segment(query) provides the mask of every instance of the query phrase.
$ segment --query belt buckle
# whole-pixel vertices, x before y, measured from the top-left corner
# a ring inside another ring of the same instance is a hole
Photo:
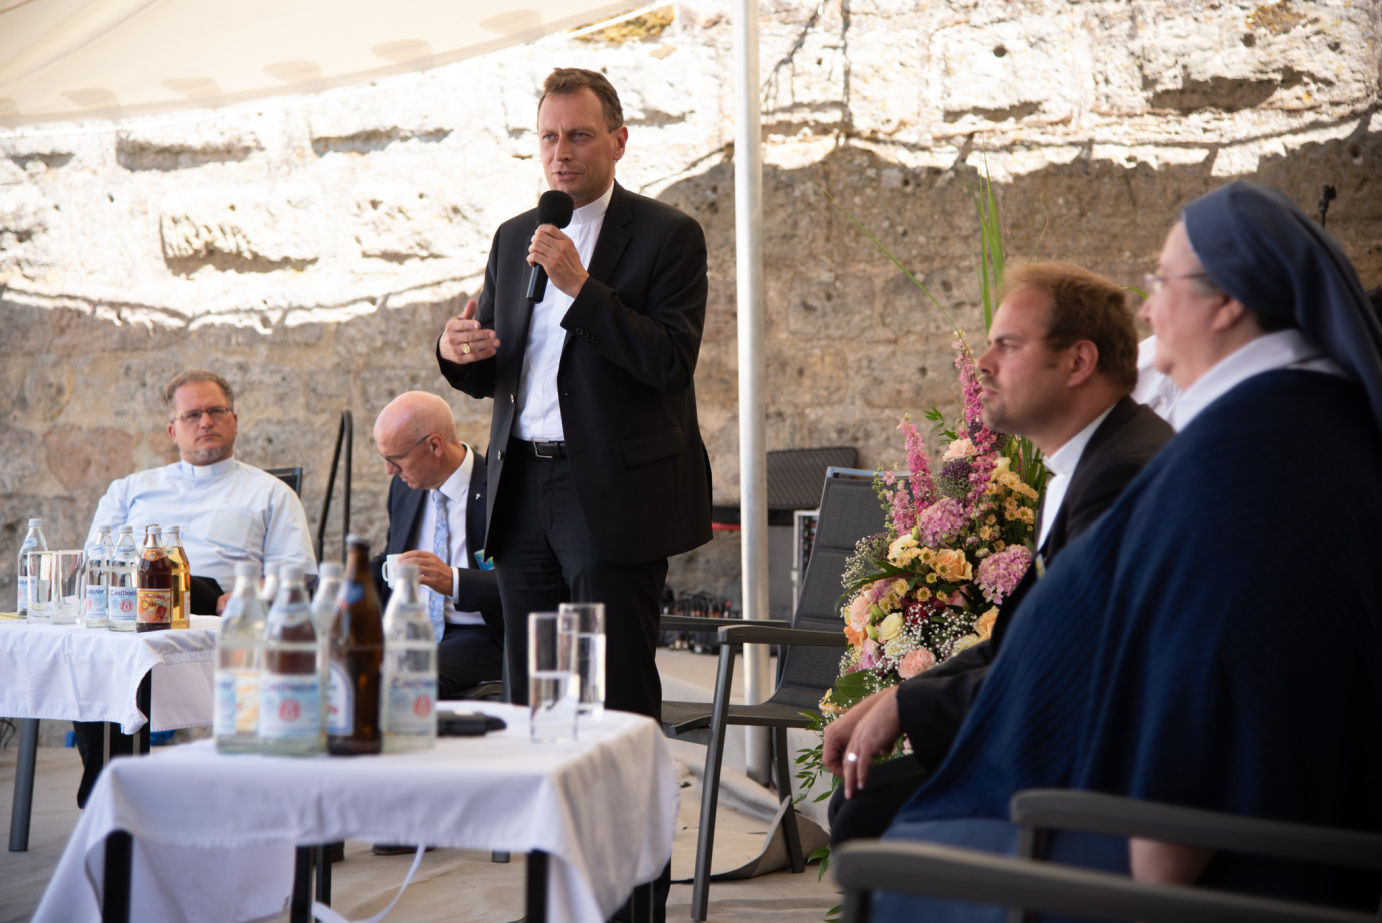
[[[554,459],[559,456],[555,453],[555,443],[534,441],[532,444],[536,458],[549,459]],[[543,454],[543,447],[553,447],[553,454]]]

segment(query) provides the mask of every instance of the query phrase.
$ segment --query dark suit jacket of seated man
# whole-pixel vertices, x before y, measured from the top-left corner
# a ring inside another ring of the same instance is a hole
[[[1099,349],[1099,372],[1120,382],[1106,394],[1124,393],[1109,405],[1097,400],[1091,409],[1071,409],[1079,422],[1096,413],[1085,429],[1057,446],[1046,464],[1066,477],[1066,485],[1053,510],[1049,488],[1039,512],[1038,554],[1021,582],[1001,604],[991,637],[896,687],[898,713],[913,753],[870,768],[867,786],[846,800],[844,785],[837,790],[831,804],[831,831],[833,841],[880,836],[898,809],[946,756],[1001,644],[1009,621],[1022,599],[1062,549],[1097,521],[1146,464],[1173,435],[1172,427],[1150,409],[1126,396],[1136,378],[1136,339],[1131,317],[1117,285],[1069,264],[1051,263],[1024,267],[1009,274],[1009,290],[989,335],[993,346],[978,362],[985,377],[985,422],[992,429],[1003,425],[1022,435],[1029,424],[1034,431],[1042,425],[1041,416],[1060,412],[1030,402],[1023,408],[1013,392],[1030,388],[1041,395],[1032,372],[1009,360],[1006,369],[995,355],[1023,339],[1064,339],[1057,322],[1034,315],[1022,289],[1044,289],[1067,302],[1085,302],[1093,306],[1077,326],[1076,337],[1092,335],[1095,342],[1108,339]],[[1042,358],[1035,367],[1044,379],[1049,368]],[[1068,464],[1074,460],[1073,471],[1058,466],[1058,460]],[[1111,324],[1089,320],[1104,316]],[[1115,362],[1118,371],[1104,369]]]
[[[438,699],[451,699],[472,686],[502,678],[503,623],[496,571],[483,568],[475,553],[483,554],[488,474],[483,456],[455,438],[450,406],[437,396],[422,392],[408,392],[391,402],[380,415],[375,426],[375,438],[389,470],[394,473],[388,495],[389,529],[384,551],[371,560],[371,570],[382,605],[386,607],[391,591],[381,572],[387,555],[426,551],[440,559],[424,567],[423,582],[428,580],[427,567],[449,567],[451,574],[433,575],[433,580],[450,588],[437,615],[446,622],[438,646]],[[441,552],[435,547],[439,537],[437,495],[446,496],[448,548]],[[423,588],[423,600],[429,601],[435,597],[431,589]]]

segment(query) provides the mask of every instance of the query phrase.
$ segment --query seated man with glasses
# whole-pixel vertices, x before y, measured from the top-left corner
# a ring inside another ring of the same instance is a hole
[[[390,588],[381,571],[387,555],[401,555],[398,561],[419,566],[423,600],[428,604],[438,646],[439,699],[457,698],[467,688],[501,678],[503,662],[503,620],[496,572],[483,559],[487,486],[486,460],[457,437],[452,407],[442,398],[427,392],[409,391],[396,398],[379,413],[373,432],[376,446],[392,479],[388,495],[389,528],[385,550],[371,562],[382,605],[388,602]]]
[[[193,574],[215,581],[226,593],[233,587],[235,566],[241,562],[299,566],[307,576],[316,575],[316,563],[307,517],[298,496],[280,479],[233,457],[238,424],[232,387],[221,377],[210,371],[187,370],[174,377],[163,390],[162,400],[168,415],[167,433],[180,453],[179,462],[135,473],[114,481],[100,501],[87,542],[95,542],[99,526],[109,526],[115,539],[120,525],[133,525],[137,543],[142,540],[145,524],[178,525]],[[223,608],[226,596],[222,593],[213,610],[204,603],[193,610],[213,614]]]
[[[193,577],[191,612],[215,615],[225,606],[237,563],[293,565],[314,576],[317,570],[307,517],[297,494],[280,479],[233,456],[238,423],[232,388],[221,376],[206,370],[187,370],[174,377],[163,389],[162,400],[168,416],[167,433],[181,456],[177,462],[114,480],[100,501],[86,545],[94,543],[101,525],[109,528],[116,539],[120,525],[132,525],[138,544],[148,523],[179,527]],[[82,807],[99,774],[103,732],[101,723],[73,723],[85,770],[77,796]],[[133,738],[116,732],[111,738],[111,755],[132,753]]]

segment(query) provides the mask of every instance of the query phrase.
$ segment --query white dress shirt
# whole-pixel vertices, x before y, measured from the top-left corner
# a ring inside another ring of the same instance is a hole
[[[1174,408],[1169,423],[1179,432],[1202,411],[1220,397],[1249,378],[1265,372],[1287,368],[1345,376],[1345,372],[1312,341],[1297,329],[1286,329],[1257,337],[1221,360],[1207,371],[1184,392]]]
[[[1050,473],[1047,479],[1037,546],[1038,551],[1044,548],[1051,526],[1061,507],[1072,475],[1079,466],[1083,453],[1093,435],[1114,407],[1110,406],[1057,450],[1044,458],[1043,463]]]
[[[435,501],[432,495],[435,491],[428,491],[423,503],[423,512],[417,535],[417,549],[430,551],[452,565],[452,588],[450,596],[443,600],[443,617],[446,622],[454,624],[485,624],[480,612],[456,611],[453,600],[459,591],[458,567],[470,567],[466,528],[469,487],[474,467],[474,451],[467,444],[465,460],[437,490],[447,498],[447,519],[450,549],[437,549],[432,547],[437,522]],[[427,602],[433,590],[427,587],[420,587],[423,603]]]
[[[1163,419],[1169,421],[1181,394],[1174,381],[1167,375],[1156,370],[1153,365],[1157,342],[1157,337],[1153,335],[1140,342],[1137,360],[1138,380],[1131,396],[1134,401],[1145,405]]]
[[[560,324],[574,299],[561,291],[549,280],[543,300],[534,305],[528,341],[524,355],[517,396],[518,413],[512,433],[518,438],[527,441],[564,441],[564,430],[557,393],[557,374],[567,331]],[[613,191],[612,183],[600,198],[574,211],[571,222],[563,231],[574,243],[583,267],[588,269]]]
[[[95,542],[100,525],[110,526],[113,541],[118,541],[120,525],[132,525],[138,546],[147,524],[158,523],[166,534],[169,526],[178,524],[192,574],[215,579],[226,593],[233,589],[236,563],[299,565],[306,576],[318,573],[306,514],[297,495],[281,479],[232,457],[210,465],[195,466],[184,461],[135,473],[112,482],[100,501],[85,547]]]

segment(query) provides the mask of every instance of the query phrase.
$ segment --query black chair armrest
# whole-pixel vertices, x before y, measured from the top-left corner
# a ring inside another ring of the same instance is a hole
[[[849,642],[842,631],[825,631],[777,627],[772,622],[752,620],[746,621],[721,629],[717,636],[722,644],[741,644],[748,643],[778,645],[798,645],[832,647],[845,647]]]
[[[1105,793],[1057,789],[1035,789],[1016,793],[1010,801],[1010,819],[1025,830],[1048,829],[1145,838],[1184,845],[1372,869],[1382,869],[1382,835],[1241,816],[1145,801]]]
[[[1121,876],[1041,862],[1018,860],[985,852],[918,842],[862,840],[845,843],[835,854],[830,865],[839,883],[850,891],[884,890],[1107,920],[1137,920],[1153,923],[1358,923],[1374,919],[1368,914],[1196,888],[1139,883]],[[845,906],[852,907],[848,895]]]
[[[724,628],[746,624],[745,620],[737,618],[713,618],[689,616],[663,615],[659,617],[659,631],[716,632]],[[751,624],[783,628],[790,628],[790,622],[785,620],[754,620]]]

